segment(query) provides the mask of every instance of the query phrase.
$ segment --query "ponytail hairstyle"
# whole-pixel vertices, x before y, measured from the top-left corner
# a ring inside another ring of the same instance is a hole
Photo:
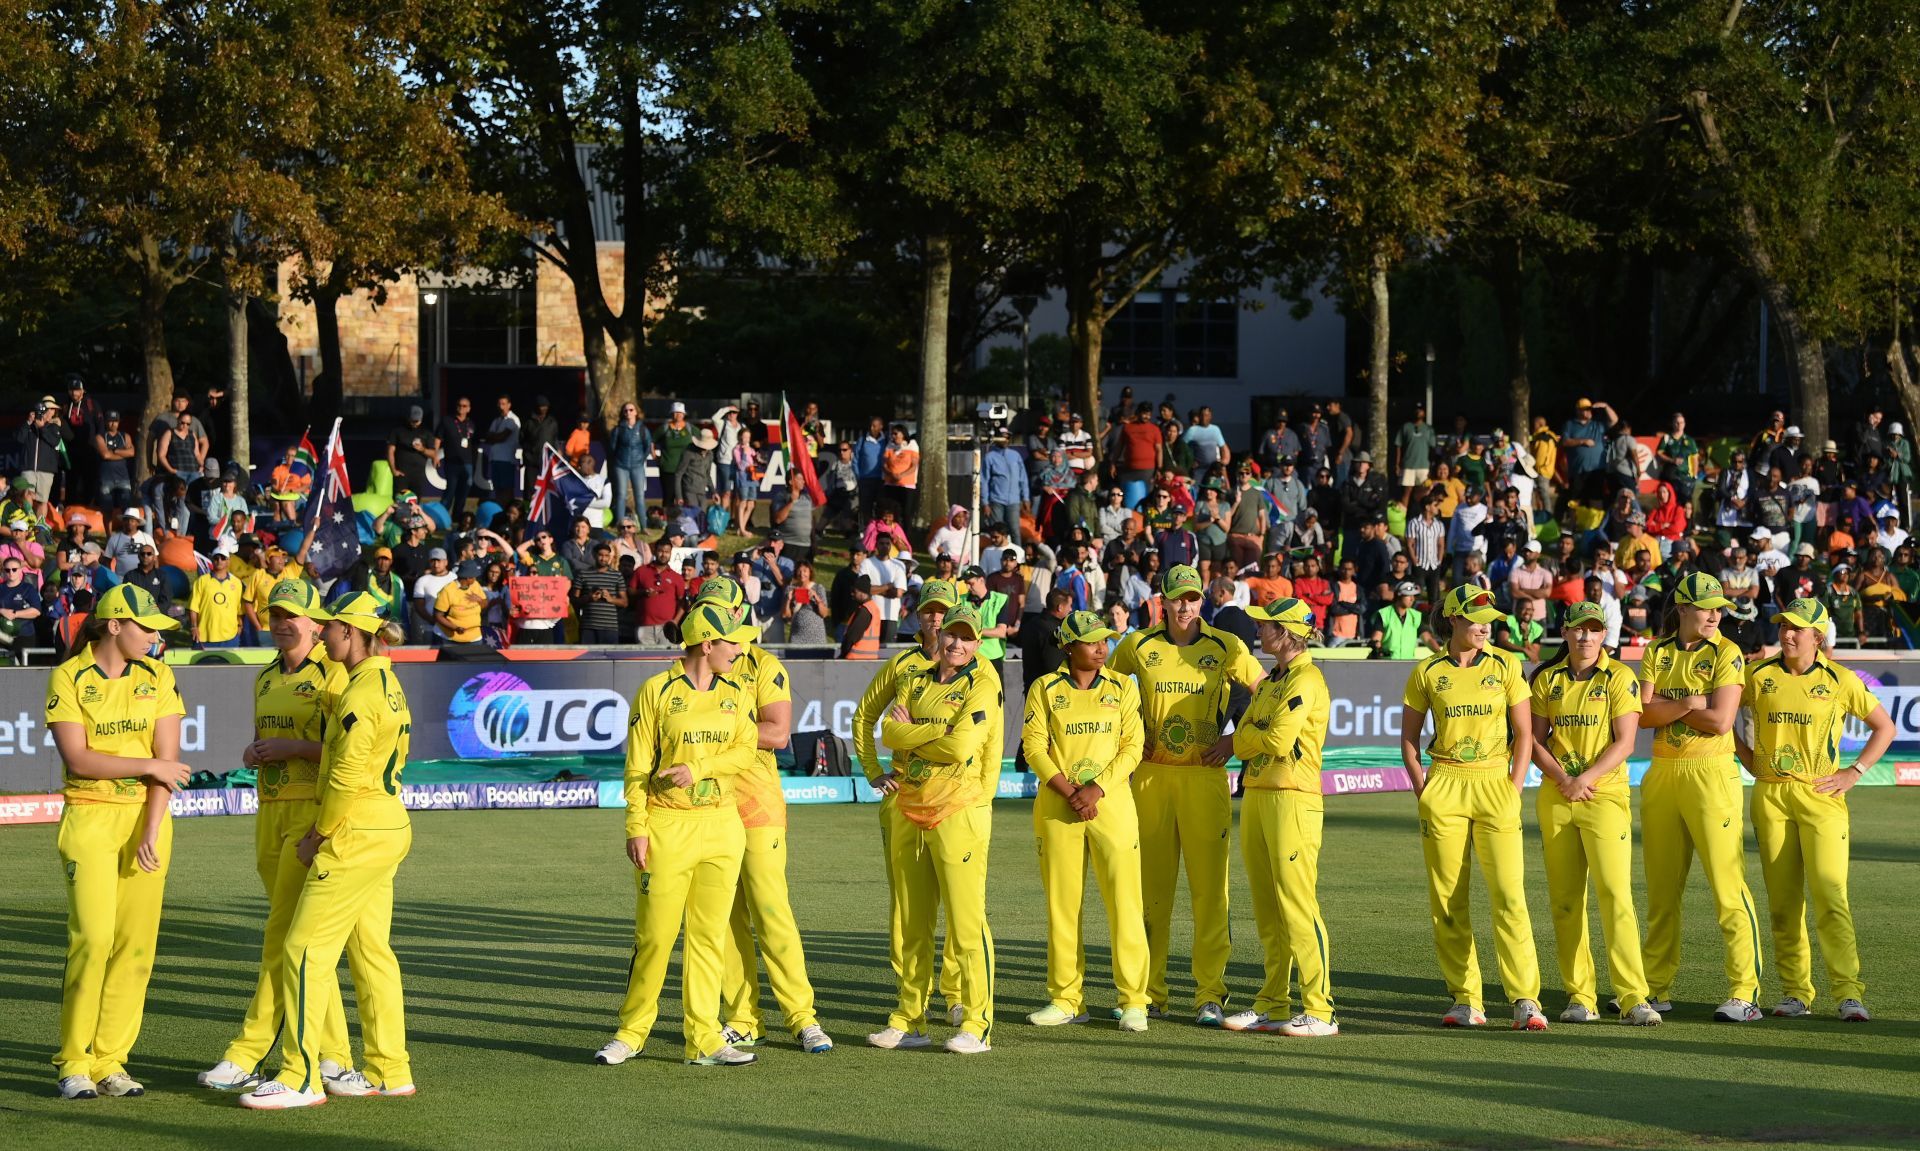
[[[74,638],[71,646],[63,653],[61,659],[70,658],[90,645],[97,644],[108,636],[108,626],[111,621],[98,615],[90,615]]]
[[[405,641],[405,633],[398,623],[391,620],[384,621],[379,630],[371,636],[370,649],[374,655],[384,654],[389,648],[402,645]]]

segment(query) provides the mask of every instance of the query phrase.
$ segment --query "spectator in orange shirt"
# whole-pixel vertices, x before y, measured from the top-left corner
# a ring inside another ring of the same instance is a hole
[[[890,442],[885,449],[881,460],[885,495],[901,510],[901,518],[908,523],[915,522],[918,504],[917,482],[920,451],[918,443],[910,438],[904,425],[895,424],[892,429]]]
[[[591,455],[591,417],[583,411],[578,418],[576,427],[569,433],[563,451],[570,464],[577,469],[582,469],[584,460]]]
[[[1294,583],[1282,573],[1281,558],[1278,553],[1269,553],[1262,558],[1259,575],[1246,579],[1251,605],[1264,607],[1278,600],[1295,596]]]

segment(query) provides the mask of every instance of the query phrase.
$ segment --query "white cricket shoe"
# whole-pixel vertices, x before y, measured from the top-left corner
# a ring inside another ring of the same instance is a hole
[[[97,1089],[100,1095],[108,1097],[138,1097],[144,1095],[145,1089],[142,1085],[124,1072],[116,1072],[105,1077],[98,1082]]]
[[[330,1076],[322,1067],[322,1086],[327,1095],[335,1097],[364,1097],[379,1094],[381,1089],[375,1087],[358,1069],[345,1068]]]
[[[250,1089],[259,1085],[263,1077],[256,1072],[249,1071],[230,1061],[223,1060],[209,1070],[198,1074],[197,1080],[200,1085],[214,1090],[227,1091]]]
[[[1870,1012],[1861,1001],[1856,999],[1846,999],[1838,1006],[1838,1017],[1842,1022],[1859,1023],[1867,1022],[1871,1020]]]
[[[966,1055],[984,1053],[991,1050],[990,1046],[983,1040],[971,1032],[962,1030],[948,1039],[943,1046],[947,1052]]]
[[[960,1027],[964,1021],[965,1015],[964,1005],[960,1003],[954,1003],[949,1005],[946,1011],[946,1015],[949,1026]]]
[[[1484,1026],[1487,1021],[1484,1013],[1466,1003],[1456,1003],[1443,1016],[1440,1024],[1444,1027],[1475,1027]]]
[[[1560,1021],[1566,1023],[1585,1023],[1596,1022],[1599,1018],[1598,1014],[1582,1003],[1570,1002],[1560,1015]]]
[[[615,1039],[603,1046],[593,1057],[594,1062],[601,1065],[612,1066],[620,1065],[638,1053],[636,1049],[622,1041]]]
[[[384,1085],[376,1089],[376,1094],[383,1097],[410,1097],[416,1094],[418,1088],[413,1083],[398,1085]]]
[[[1249,1009],[1226,1017],[1217,1024],[1225,1030],[1239,1032],[1277,1032],[1284,1026],[1283,1021],[1275,1019],[1267,1014]]]
[[[923,1048],[931,1045],[931,1040],[922,1032],[907,1032],[895,1027],[890,1026],[880,1031],[869,1034],[866,1039],[868,1045],[884,1049],[908,1049]]]
[[[1337,1021],[1324,1020],[1306,1013],[1302,1013],[1293,1017],[1279,1028],[1281,1034],[1290,1037],[1327,1037],[1336,1036],[1340,1033]]]
[[[97,1085],[88,1075],[72,1075],[59,1080],[58,1088],[61,1098],[71,1100],[90,1100],[98,1097]]]
[[[1027,1017],[1028,1022],[1034,1026],[1049,1027],[1087,1023],[1090,1018],[1085,1012],[1074,1014],[1056,1004],[1050,1002],[1046,1007],[1031,1013]]]
[[[1540,1009],[1538,1003],[1531,999],[1520,999],[1514,1004],[1512,1029],[1534,1032],[1541,1032],[1549,1029],[1549,1022]]]
[[[834,1043],[824,1030],[816,1024],[801,1029],[797,1037],[797,1041],[803,1050],[811,1055],[833,1051]]]
[[[1771,1013],[1774,1017],[1787,1018],[1796,1018],[1808,1016],[1811,1012],[1809,1005],[1797,997],[1786,997],[1776,1004]]]
[[[1662,1015],[1673,1012],[1673,1005],[1671,1001],[1649,997],[1645,1002],[1655,1012]],[[1608,1000],[1606,1009],[1609,1014],[1618,1015],[1622,1014],[1620,1000],[1616,997]]]
[[[1219,1003],[1209,1002],[1201,1006],[1195,1016],[1195,1024],[1201,1026],[1218,1027],[1222,1025],[1225,1015],[1223,1009]]]
[[[722,1040],[725,1045],[737,1048],[750,1048],[758,1045],[761,1041],[761,1037],[743,1032],[729,1026],[722,1029]]]
[[[1119,1011],[1118,1028],[1121,1032],[1141,1033],[1148,1031],[1148,1014],[1145,1008],[1132,1008]]]
[[[1764,1016],[1758,1007],[1747,1001],[1735,998],[1727,1001],[1718,1007],[1713,1015],[1714,1022],[1744,1023],[1763,1020]]]
[[[1643,1002],[1637,1004],[1619,1018],[1623,1025],[1652,1027],[1662,1023],[1662,1015],[1649,1003]]]
[[[327,1102],[325,1091],[302,1092],[289,1087],[275,1078],[264,1082],[252,1092],[240,1096],[239,1101],[244,1108],[256,1110],[270,1110],[293,1109],[320,1106]]]
[[[712,1053],[687,1061],[688,1065],[707,1066],[742,1066],[751,1064],[757,1061],[757,1054],[739,1050],[729,1045],[723,1045]]]

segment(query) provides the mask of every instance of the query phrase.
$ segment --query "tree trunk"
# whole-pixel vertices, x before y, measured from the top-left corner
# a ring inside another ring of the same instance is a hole
[[[1530,374],[1526,333],[1524,297],[1524,249],[1516,239],[1500,259],[1494,280],[1508,352],[1508,395],[1510,411],[1510,433],[1515,443],[1525,443],[1530,429]]]
[[[344,391],[343,362],[340,344],[338,312],[339,292],[329,283],[316,289],[312,300],[321,368],[310,384],[308,402],[308,425],[324,436],[340,413]]]
[[[1096,434],[1096,453],[1099,447],[1099,414],[1096,410],[1100,389],[1101,361],[1104,326],[1101,318],[1098,277],[1095,268],[1099,254],[1096,243],[1091,251],[1076,238],[1068,238],[1064,265],[1070,348],[1070,375],[1067,398],[1071,409],[1084,417],[1086,429]]]
[[[1907,359],[1908,353],[1901,340],[1900,335],[1896,331],[1886,350],[1889,373],[1908,429],[1920,428],[1920,381],[1916,381]]]
[[[245,468],[251,468],[248,371],[248,338],[247,297],[242,291],[229,291],[226,297],[228,358],[228,374],[227,387],[231,421],[231,462]]]
[[[918,504],[915,529],[924,529],[948,508],[947,461],[947,329],[951,303],[952,249],[950,236],[935,234],[925,238],[925,281],[921,359]]]
[[[1776,329],[1786,347],[1792,366],[1791,389],[1791,417],[1800,426],[1807,441],[1817,444],[1830,437],[1829,401],[1823,341],[1808,333],[1798,307],[1790,301],[1785,287],[1777,282],[1764,282],[1763,287]]]
[[[133,255],[141,274],[139,312],[139,328],[148,396],[140,421],[140,429],[151,429],[162,414],[169,411],[174,382],[167,350],[164,311],[176,279],[163,261],[158,240],[151,236],[141,236],[135,243]],[[146,445],[153,439],[148,430],[137,463],[145,466],[147,459]],[[136,467],[135,474],[140,474],[144,468]]]
[[[1385,454],[1388,437],[1388,416],[1390,357],[1390,322],[1389,257],[1384,247],[1373,252],[1369,274],[1369,319],[1370,327],[1368,443],[1366,447],[1375,457],[1375,469],[1387,467]]]

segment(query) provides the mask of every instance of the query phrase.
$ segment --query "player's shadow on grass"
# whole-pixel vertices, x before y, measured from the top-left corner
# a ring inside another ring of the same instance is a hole
[[[1855,840],[1852,845],[1850,857],[1853,862],[1874,862],[1907,863],[1920,862],[1920,843],[1891,843]]]
[[[152,1146],[157,1140],[180,1146],[254,1148],[267,1145],[282,1148],[333,1151],[347,1143],[332,1125],[307,1132],[276,1124],[270,1139],[263,1139],[260,1130],[216,1131],[193,1123],[165,1121],[138,1113],[139,1105],[129,1106],[105,1099],[94,1106],[68,1104],[64,1111],[35,1115],[37,1121],[64,1126],[73,1131],[69,1145],[79,1147],[90,1132],[95,1140],[111,1140],[130,1147]],[[418,1151],[419,1143],[370,1136],[356,1129],[350,1145],[370,1151]],[[239,1109],[233,1097],[200,1090],[206,1104]]]

